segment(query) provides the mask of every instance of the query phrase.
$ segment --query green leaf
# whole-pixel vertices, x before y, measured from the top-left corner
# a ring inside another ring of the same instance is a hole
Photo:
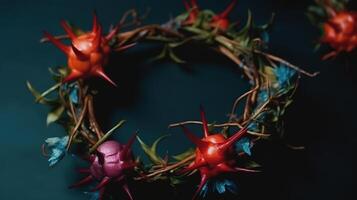
[[[237,36],[240,37],[247,37],[249,34],[249,32],[252,26],[253,21],[252,18],[252,14],[250,10],[248,10],[248,18],[245,26],[238,32]]]
[[[259,168],[262,166],[257,163],[253,161],[249,160],[249,162],[248,160],[245,166],[246,168],[251,169]]]
[[[47,125],[48,125],[58,120],[62,115],[65,109],[66,108],[62,105],[60,105],[60,106],[56,108],[49,113],[48,112],[47,119]]]
[[[69,68],[67,67],[66,67],[60,66],[62,67],[50,68],[48,69],[52,76],[54,80],[54,81],[59,82],[63,79],[62,78],[67,76],[70,72]]]
[[[150,60],[150,62],[153,62],[164,59],[167,55],[168,49],[169,48],[168,45],[165,45],[161,52],[155,57]]]
[[[160,157],[157,153],[157,147],[160,141],[169,136],[170,135],[164,135],[160,137],[151,145],[153,146],[149,146],[143,142],[139,136],[137,136],[137,138],[139,142],[141,147],[150,160],[155,164],[161,165],[166,163],[165,160]]]
[[[186,151],[182,153],[175,156],[172,156],[173,158],[179,161],[181,161],[195,153],[195,149],[193,148],[191,148]]]
[[[113,127],[107,132],[105,133],[103,137],[102,137],[90,148],[89,152],[91,153],[95,151],[100,144],[101,144],[109,138],[116,130],[122,126],[123,126],[126,121],[127,120],[122,120],[120,121]]]
[[[27,87],[35,98],[36,99],[40,99],[40,101],[37,101],[42,104],[46,104],[46,100],[48,99],[42,98],[41,97],[41,93],[36,90],[31,84],[28,80],[27,83],[26,81]]]
[[[177,63],[182,64],[186,63],[187,62],[181,59],[177,56],[175,54],[172,49],[173,48],[169,48],[169,55],[172,60]]]
[[[46,91],[42,93],[41,93],[35,89],[29,81],[26,82],[27,87],[32,94],[35,98],[35,101],[36,103],[45,104],[49,105],[54,103],[58,101],[54,100],[51,100],[44,97],[53,91],[57,89],[58,89],[61,84],[57,84],[50,88]]]
[[[173,188],[174,187],[177,185],[182,183],[183,181],[181,179],[174,177],[170,176],[169,179],[170,177],[170,184]]]

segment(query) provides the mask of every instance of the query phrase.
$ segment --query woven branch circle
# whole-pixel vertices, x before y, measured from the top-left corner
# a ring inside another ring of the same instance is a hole
[[[130,193],[130,182],[148,182],[165,181],[174,187],[184,182],[192,174],[199,173],[201,179],[197,189],[192,188],[193,198],[206,198],[212,192],[220,194],[228,192],[235,193],[236,187],[233,179],[227,178],[226,174],[256,173],[260,171],[258,164],[250,160],[251,148],[260,140],[273,137],[280,138],[283,132],[282,120],[285,110],[291,103],[301,74],[314,76],[318,73],[311,74],[274,55],[267,53],[268,31],[274,17],[266,25],[258,26],[253,23],[252,16],[249,11],[247,22],[241,27],[228,21],[228,16],[237,1],[234,1],[221,13],[201,9],[195,0],[185,2],[186,12],[161,25],[157,24],[141,25],[142,17],[134,10],[127,11],[118,23],[105,35],[95,13],[93,19],[93,28],[89,31],[85,31],[65,21],[60,22],[66,34],[54,36],[46,32],[41,42],[50,42],[66,55],[69,61],[66,66],[49,70],[56,84],[41,94],[28,82],[28,88],[35,97],[37,103],[48,105],[51,109],[47,117],[47,124],[57,122],[65,128],[67,135],[61,137],[47,138],[42,148],[43,154],[48,157],[49,165],[54,166],[69,152],[89,161],[89,168],[78,170],[85,175],[83,179],[70,187],[83,187],[92,182],[98,182],[94,187],[87,190],[95,199],[111,199],[111,193],[105,191],[108,185],[119,184],[130,199],[135,199],[135,194]],[[240,96],[233,104],[227,121],[221,125],[207,122],[203,108],[201,108],[201,121],[187,121],[168,125],[170,128],[181,127],[185,135],[195,146],[194,150],[190,149],[174,156],[162,156],[157,153],[157,146],[166,136],[160,137],[150,145],[146,143],[135,132],[129,141],[123,143],[110,139],[111,135],[124,124],[125,120],[119,121],[110,131],[103,131],[97,121],[94,106],[97,92],[91,79],[102,78],[112,85],[113,93],[117,85],[105,72],[106,63],[114,56],[129,48],[134,48],[139,43],[154,43],[162,45],[162,52],[154,60],[169,58],[178,64],[186,62],[175,54],[175,50],[182,46],[198,45],[204,49],[210,49],[230,59],[242,73],[251,86],[250,90]],[[134,156],[130,146],[137,140],[142,149],[151,162],[145,163]],[[202,126],[203,136],[191,132],[185,125],[196,124]],[[243,113],[237,113],[236,107],[243,100],[245,104]],[[69,40],[71,45],[66,45],[62,40]],[[73,146],[81,147],[82,152]],[[130,30],[121,31],[124,27]]]

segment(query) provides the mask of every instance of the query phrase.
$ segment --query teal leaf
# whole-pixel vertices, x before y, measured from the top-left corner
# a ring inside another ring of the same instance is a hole
[[[209,180],[206,184],[205,184],[200,192],[200,195],[205,198],[210,192],[219,194],[221,195],[227,192],[229,192],[235,194],[236,194],[238,189],[235,183],[231,180],[224,178],[217,178]]]
[[[250,156],[251,156],[251,148],[252,146],[250,141],[249,138],[245,137],[243,138],[237,142],[236,143],[235,145],[237,153],[238,152],[243,152]]]
[[[50,155],[48,160],[50,168],[56,164],[61,160],[62,160],[66,153],[66,148],[68,144],[69,138],[69,136],[65,136],[61,138],[57,137],[47,138],[45,141],[45,147],[50,150]]]

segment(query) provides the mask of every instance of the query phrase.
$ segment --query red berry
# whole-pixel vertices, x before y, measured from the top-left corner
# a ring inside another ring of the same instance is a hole
[[[182,173],[198,169],[200,173],[201,177],[201,181],[199,187],[194,196],[193,199],[195,199],[197,195],[208,180],[209,179],[225,173],[234,173],[243,171],[246,172],[256,172],[253,170],[245,169],[237,167],[236,164],[235,159],[237,155],[233,146],[233,144],[244,136],[247,131],[247,128],[242,129],[229,138],[224,137],[222,134],[210,134],[208,131],[208,127],[204,111],[201,108],[201,116],[203,125],[204,137],[201,139],[197,137],[186,128],[187,127],[182,126],[184,132],[189,139],[197,146],[196,151],[196,158],[194,162],[181,172]]]
[[[346,51],[344,52],[349,52],[353,50],[357,47],[357,39],[356,41],[357,33],[357,13],[353,12],[344,11],[337,13],[333,16],[325,23],[323,25],[324,36],[321,39],[322,42],[330,45],[335,51],[324,56],[324,60],[341,52]]]
[[[71,46],[67,46],[47,32],[44,32],[45,37],[63,52],[67,55],[68,59],[68,65],[71,70],[70,74],[62,81],[64,82],[70,82],[75,81],[79,79],[83,79],[94,76],[99,76],[106,80],[115,86],[117,85],[104,73],[103,68],[107,63],[109,55],[111,51],[110,47],[108,43],[115,35],[118,31],[119,27],[115,27],[107,36],[102,36],[102,29],[100,24],[98,23],[96,15],[94,13],[93,24],[93,28],[91,32],[83,34],[79,36],[75,35],[71,29],[66,22],[62,21],[61,24],[65,31],[68,35],[71,40]]]

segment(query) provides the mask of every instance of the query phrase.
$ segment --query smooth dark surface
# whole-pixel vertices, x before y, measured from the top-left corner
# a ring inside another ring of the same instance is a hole
[[[264,23],[273,11],[277,14],[274,28],[271,34],[270,51],[310,71],[321,71],[321,75],[314,79],[303,77],[293,105],[289,110],[286,117],[286,141],[280,142],[265,142],[255,147],[253,159],[262,165],[264,172],[253,175],[245,175],[238,177],[240,199],[293,199],[323,199],[328,200],[353,198],[355,181],[356,126],[356,85],[357,81],[356,54],[326,62],[320,62],[321,53],[313,53],[314,43],[318,37],[318,32],[309,22],[303,13],[310,1],[285,1],[281,0],[253,1],[241,1],[231,17],[244,23],[248,9],[252,10],[255,20],[259,23]],[[136,8],[143,13],[150,6],[151,13],[144,23],[161,23],[183,11],[181,0],[169,1],[155,0],[117,1],[111,0],[98,1],[40,0],[34,1],[0,0],[1,45],[0,50],[0,84],[1,88],[0,111],[1,138],[0,143],[0,199],[25,200],[89,199],[77,190],[67,190],[68,186],[80,177],[74,171],[79,159],[68,156],[54,168],[48,168],[46,159],[40,155],[40,147],[45,138],[64,135],[63,129],[57,125],[45,126],[46,108],[35,104],[32,97],[25,87],[26,80],[31,81],[37,88],[44,90],[52,84],[47,68],[65,63],[65,56],[51,45],[38,43],[43,29],[55,34],[64,33],[59,24],[60,19],[66,19],[88,30],[91,26],[92,10],[96,10],[105,28],[116,22],[127,9]],[[159,63],[149,63],[145,61],[158,52],[157,48],[130,51],[116,58],[106,69],[120,86],[115,90],[102,81],[96,82],[102,90],[97,100],[97,112],[105,129],[109,129],[118,120],[127,119],[126,125],[115,134],[124,143],[134,131],[139,130],[142,138],[150,143],[161,134],[172,133],[171,137],[160,145],[162,153],[168,150],[170,154],[178,153],[191,145],[179,130],[167,130],[167,124],[174,122],[199,118],[199,104],[205,105],[209,121],[223,122],[235,98],[249,89],[248,85],[231,63],[223,58],[215,57],[213,53],[186,50],[183,56],[193,64],[183,67],[167,62]],[[153,184],[139,185],[133,189],[136,199],[161,198],[169,197],[173,195],[167,186]],[[227,5],[229,1],[213,0],[205,2],[201,0],[200,5],[219,11]],[[182,199],[188,199],[192,194],[197,180],[194,176],[193,181],[180,189]],[[292,151],[285,146],[283,142],[307,146],[305,151]],[[134,152],[139,152],[137,143]]]

